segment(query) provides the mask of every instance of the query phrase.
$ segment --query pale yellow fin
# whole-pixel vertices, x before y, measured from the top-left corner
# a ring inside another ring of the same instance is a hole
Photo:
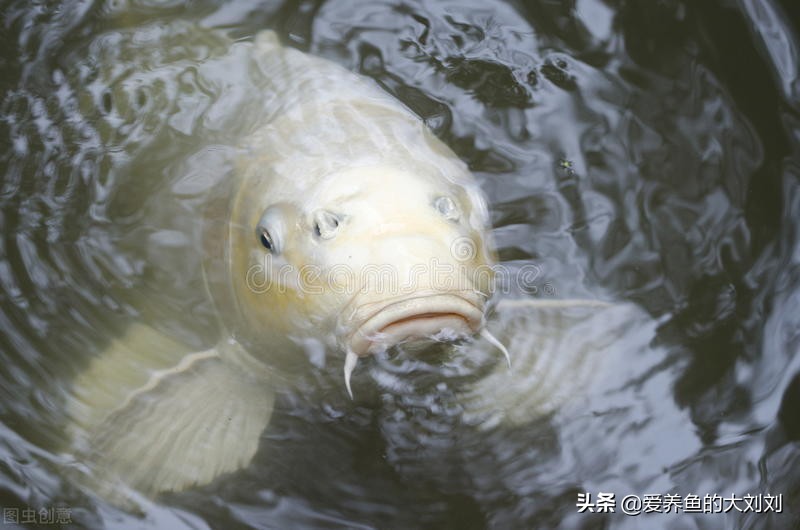
[[[615,373],[604,369],[625,356],[643,356],[655,334],[656,322],[639,307],[629,303],[611,303],[595,300],[501,300],[488,324],[491,332],[512,353],[513,369],[509,370],[499,363],[490,372],[462,390],[459,400],[467,422],[489,429],[497,425],[522,425],[531,423],[573,403],[580,403],[607,381],[614,381]],[[465,344],[464,354],[478,359],[487,350],[494,357],[494,345],[481,340]]]
[[[257,450],[261,433],[268,424],[273,404],[273,394],[268,370],[246,353],[238,343],[227,342],[207,351],[192,353],[180,352],[180,345],[149,328],[140,325],[118,341],[77,380],[75,392],[79,399],[72,409],[76,424],[73,433],[77,452],[90,466],[96,479],[111,482],[119,480],[146,494],[179,490],[195,485],[205,484],[222,474],[247,466]],[[177,349],[179,361],[165,368],[166,360],[175,358]]]

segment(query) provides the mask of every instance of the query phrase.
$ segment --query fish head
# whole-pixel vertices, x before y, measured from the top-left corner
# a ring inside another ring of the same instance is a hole
[[[245,200],[251,213],[234,234],[232,263],[240,271],[247,269],[246,280],[234,286],[241,309],[250,321],[250,327],[269,334],[282,333],[301,339],[315,337],[357,359],[402,343],[449,340],[479,333],[484,323],[484,309],[492,285],[494,257],[488,237],[488,213],[482,192],[465,168],[457,176],[416,173],[407,168],[385,165],[344,168],[323,177],[302,197],[269,203],[265,197],[250,196]]]

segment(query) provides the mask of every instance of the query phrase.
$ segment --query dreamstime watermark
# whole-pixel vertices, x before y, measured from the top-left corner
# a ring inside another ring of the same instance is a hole
[[[472,239],[467,237],[459,237],[454,240],[450,247],[450,254],[459,262],[463,263],[474,259],[478,253],[478,248]]]
[[[261,263],[254,264],[246,271],[246,284],[253,293],[262,294],[269,292],[283,293],[290,291],[316,296],[325,292],[349,296],[367,292],[382,295],[402,295],[414,293],[421,289],[429,289],[445,291],[471,291],[479,289],[485,294],[523,292],[553,296],[556,290],[552,285],[541,281],[542,269],[536,264],[525,264],[517,267],[510,265],[498,264],[491,266],[483,264],[475,265],[471,263],[477,255],[477,249],[469,238],[459,238],[453,244],[450,250],[455,259],[443,261],[434,257],[427,262],[401,267],[391,263],[372,263],[354,267],[342,262],[325,268],[316,264],[307,264],[297,267],[269,254],[264,255]]]

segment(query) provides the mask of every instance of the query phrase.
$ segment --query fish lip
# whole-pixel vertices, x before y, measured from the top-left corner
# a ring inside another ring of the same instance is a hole
[[[483,326],[483,299],[474,293],[468,292],[434,292],[381,303],[377,309],[371,311],[357,322],[345,342],[346,348],[360,356],[366,356],[378,349],[385,348],[411,338],[432,337],[445,328],[465,336],[475,333]]]

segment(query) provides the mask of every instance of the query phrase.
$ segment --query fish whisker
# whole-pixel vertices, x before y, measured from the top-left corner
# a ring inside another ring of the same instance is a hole
[[[497,348],[502,352],[507,362],[509,370],[511,368],[511,360],[510,355],[506,347],[495,337],[485,328],[480,331],[480,335],[489,342]]]
[[[348,349],[344,365],[344,372],[345,384],[346,388],[351,400],[354,400],[353,395],[351,387],[351,376],[357,364],[358,360],[358,355],[353,352],[354,351]]]

